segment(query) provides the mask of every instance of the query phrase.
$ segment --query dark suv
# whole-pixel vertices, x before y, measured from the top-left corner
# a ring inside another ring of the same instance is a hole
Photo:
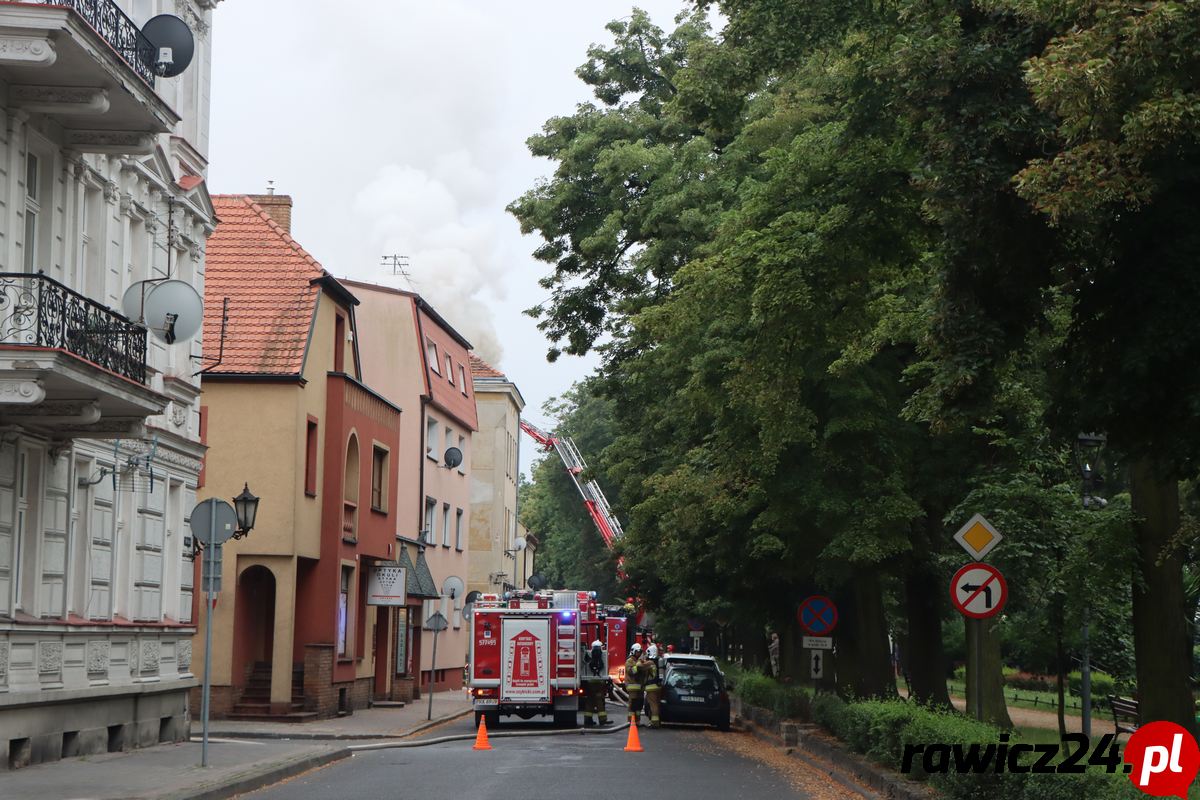
[[[724,731],[729,730],[730,720],[729,685],[714,658],[709,656],[689,655],[668,655],[665,660],[661,706],[661,714],[664,721],[709,723]]]

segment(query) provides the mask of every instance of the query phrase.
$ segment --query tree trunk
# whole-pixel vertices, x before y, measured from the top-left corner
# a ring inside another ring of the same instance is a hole
[[[905,576],[905,585],[908,631],[904,654],[913,698],[922,704],[951,707],[947,685],[947,672],[942,640],[942,617],[945,594],[941,585],[926,561],[914,557]]]
[[[842,593],[843,603],[839,611],[839,625],[836,633],[838,650],[837,663],[838,692],[843,695],[861,698],[874,697],[894,697],[896,693],[895,680],[891,669],[886,620],[882,598],[882,589],[877,571],[862,569],[857,571],[846,591]]]
[[[1177,532],[1180,519],[1178,487],[1175,478],[1157,470],[1150,457],[1142,457],[1131,465],[1130,486],[1135,521],[1134,530],[1140,580],[1133,581],[1132,603],[1139,710],[1141,723],[1167,719],[1183,726],[1195,736],[1197,732],[1190,687],[1191,659],[1181,558],[1176,551],[1165,552],[1169,541]]]
[[[1057,713],[1058,727],[1061,739],[1066,736],[1065,710],[1066,657],[1063,636],[1061,612],[1062,608],[1060,603],[1056,634],[1056,681],[1058,708]]]
[[[994,618],[983,620],[964,619],[966,624],[967,662],[967,715],[978,718],[977,701],[981,694],[984,721],[1006,730],[1011,729],[1013,725],[1009,716],[1003,692],[1003,680],[998,621]],[[976,692],[976,681],[982,692]]]

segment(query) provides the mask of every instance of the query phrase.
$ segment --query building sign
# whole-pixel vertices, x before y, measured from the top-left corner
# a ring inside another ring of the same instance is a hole
[[[403,606],[407,605],[406,586],[406,569],[401,566],[373,566],[368,568],[368,575],[366,604],[370,606]]]

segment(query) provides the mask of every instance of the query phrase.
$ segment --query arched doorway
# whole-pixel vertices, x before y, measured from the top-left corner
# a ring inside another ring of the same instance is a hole
[[[258,706],[270,707],[271,687],[271,667],[274,629],[276,582],[272,570],[260,565],[247,567],[239,576],[236,595],[232,681],[241,689],[238,713],[247,713],[258,710]]]

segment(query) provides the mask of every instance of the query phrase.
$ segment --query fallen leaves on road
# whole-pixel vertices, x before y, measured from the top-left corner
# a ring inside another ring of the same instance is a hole
[[[830,777],[801,759],[787,754],[778,747],[766,745],[751,734],[735,732],[721,733],[713,731],[704,731],[706,739],[721,748],[734,751],[739,755],[763,763],[780,774],[798,791],[811,800],[861,800],[862,795],[850,791]]]

